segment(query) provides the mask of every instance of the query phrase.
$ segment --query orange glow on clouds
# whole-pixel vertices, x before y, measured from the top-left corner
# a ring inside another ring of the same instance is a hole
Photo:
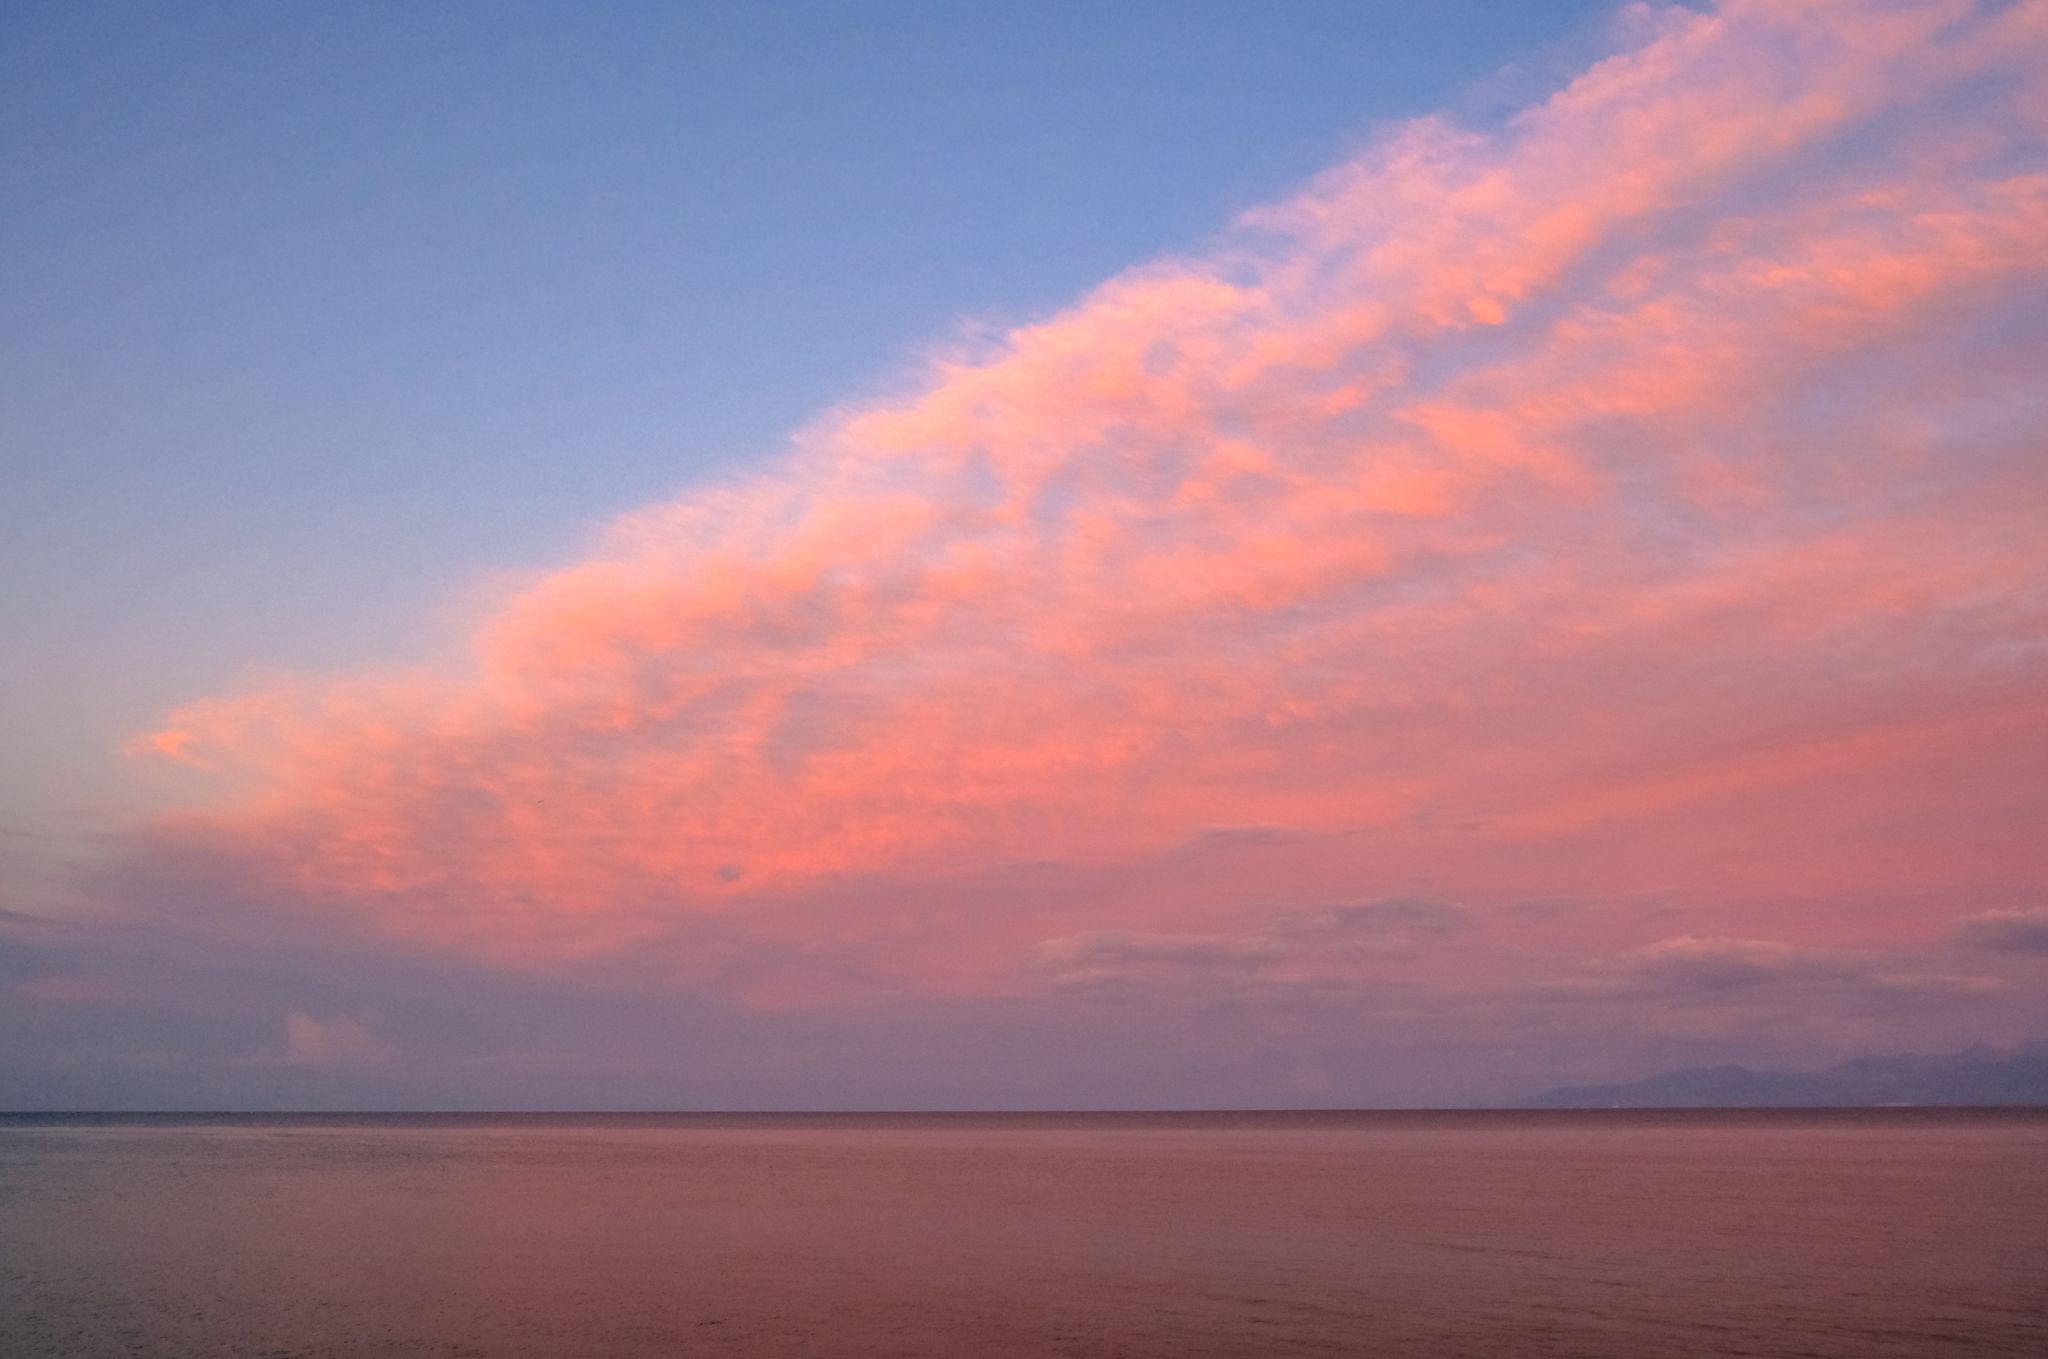
[[[185,706],[145,746],[240,773],[249,791],[164,829],[235,846],[288,885],[412,940],[527,961],[610,951],[703,915],[874,956],[901,985],[939,990],[1009,986],[1053,956],[1099,975],[1183,952],[1316,975],[1318,939],[1266,920],[1274,905],[1328,890],[1362,900],[1426,884],[1478,904],[1553,891],[1845,896],[1904,881],[1934,892],[2041,878],[2042,849],[2011,834],[2018,808],[2037,798],[2048,717],[2048,465],[2040,374],[2048,371],[2048,4],[1810,2],[1631,11],[1633,44],[1492,132],[1419,120],[1286,201],[1251,214],[1207,253],[1131,270],[1060,314],[942,362],[902,398],[827,416],[765,470],[622,518],[583,560],[540,576],[475,623],[467,669],[302,681]],[[874,884],[942,885],[1047,858],[1131,871],[1117,899],[893,908]],[[1222,826],[1277,829],[1200,890],[1147,869]],[[1909,936],[1928,922],[1875,913],[1780,930]]]

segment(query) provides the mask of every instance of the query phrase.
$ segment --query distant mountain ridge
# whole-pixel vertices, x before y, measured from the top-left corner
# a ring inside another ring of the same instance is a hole
[[[1916,1105],[1981,1106],[2048,1106],[2048,1043],[2034,1043],[2007,1052],[1980,1045],[1948,1055],[1897,1055],[1861,1058],[1813,1073],[1761,1070],[1731,1065],[1681,1069],[1634,1082],[1554,1088],[1517,1102],[1520,1108],[1854,1107]]]

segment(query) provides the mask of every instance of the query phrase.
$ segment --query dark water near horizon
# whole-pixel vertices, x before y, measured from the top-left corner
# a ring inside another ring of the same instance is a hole
[[[589,1356],[1395,1356],[2048,1356],[2048,1113],[2033,1111],[1454,1113],[1450,1114],[0,1117],[0,1355],[8,1359],[340,1359],[344,1356]]]

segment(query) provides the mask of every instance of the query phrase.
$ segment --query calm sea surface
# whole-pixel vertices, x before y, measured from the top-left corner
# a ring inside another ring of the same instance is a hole
[[[1407,1356],[2048,1356],[2048,1115],[2020,1113],[1858,1112],[1837,1114],[1416,1114],[1116,1116],[93,1119],[0,1117],[0,1354],[12,1359],[370,1356]]]

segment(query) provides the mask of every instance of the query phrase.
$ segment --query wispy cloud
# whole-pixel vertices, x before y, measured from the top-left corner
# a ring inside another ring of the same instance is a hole
[[[1537,993],[1548,1000],[1703,1005],[1753,1005],[1761,1001],[1782,1002],[1788,989],[1806,992],[1822,989],[1889,996],[1979,996],[2003,991],[2007,984],[2000,978],[1930,970],[1918,959],[1837,949],[1799,948],[1778,941],[1694,936],[1673,937],[1591,963],[1576,974],[1545,985]]]
[[[2048,954],[2048,908],[1992,910],[1975,915],[1961,922],[1956,931],[1958,941],[1971,948],[1997,953],[2022,954]]]
[[[1262,929],[1234,934],[1174,934],[1099,929],[1043,942],[1037,950],[1038,965],[1058,986],[1087,988],[1163,985],[1319,984],[1352,980],[1372,964],[1411,957],[1427,944],[1470,927],[1471,913],[1456,905],[1439,901],[1394,899],[1274,913]]]

